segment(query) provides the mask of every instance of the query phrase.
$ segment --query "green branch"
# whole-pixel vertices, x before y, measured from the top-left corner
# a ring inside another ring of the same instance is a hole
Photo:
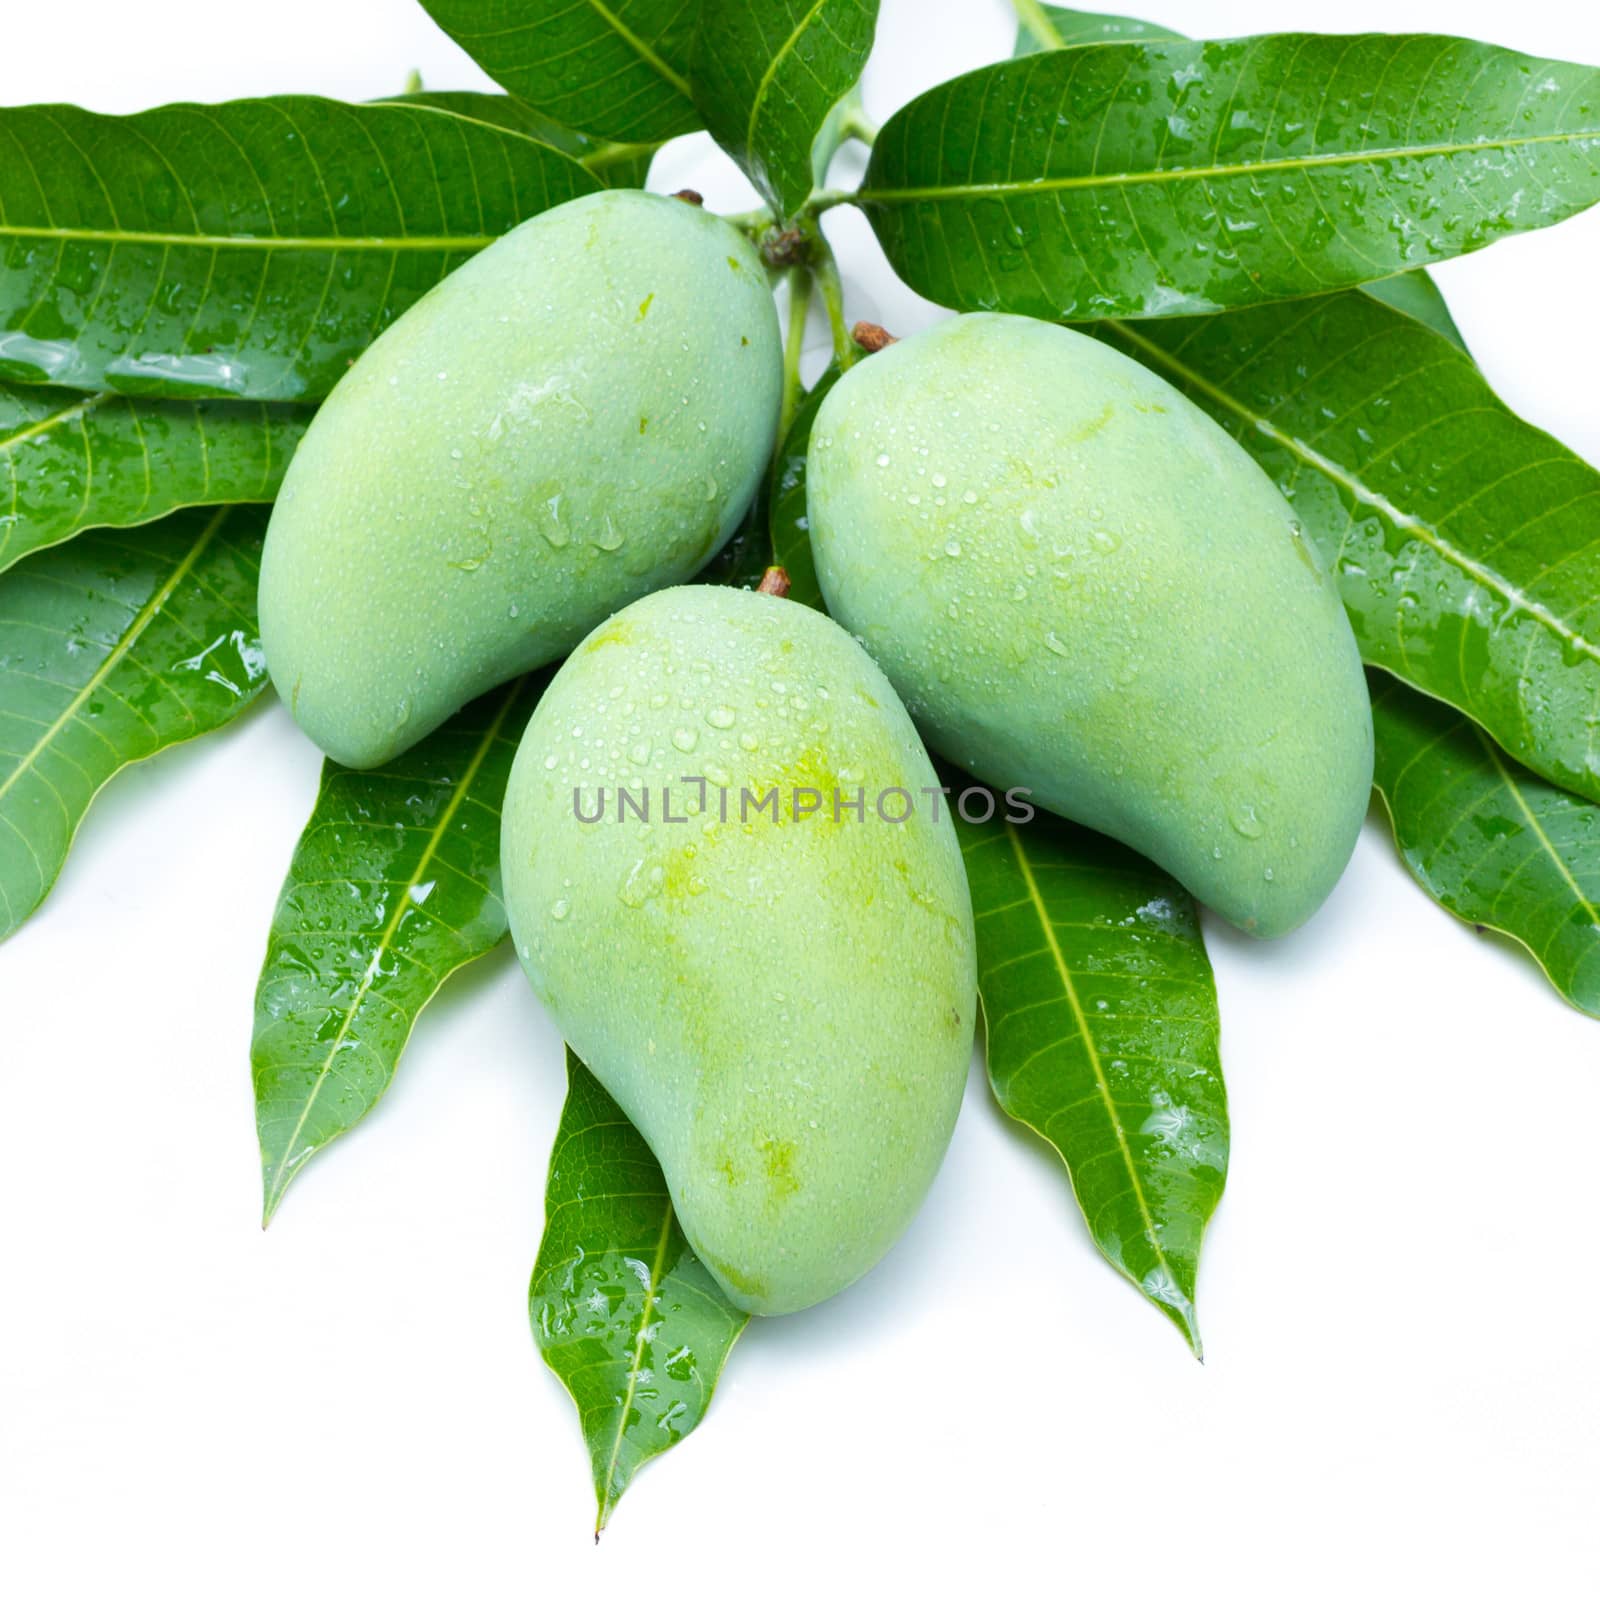
[[[828,314],[836,360],[841,370],[846,372],[862,354],[851,336],[845,312],[843,285],[834,253],[817,224],[813,220],[809,225],[813,238],[813,269]]]
[[[790,294],[778,441],[780,450],[788,436],[803,389],[800,366],[813,289],[812,273],[803,266],[789,269],[786,279]]]

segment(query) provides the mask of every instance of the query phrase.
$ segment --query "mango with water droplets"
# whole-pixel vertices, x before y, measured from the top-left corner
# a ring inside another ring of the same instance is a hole
[[[749,507],[772,447],[780,401],[782,356],[775,312],[763,266],[750,244],[732,227],[686,202],[630,191],[611,191],[570,202],[524,224],[465,264],[398,320],[357,362],[319,412],[292,463],[268,530],[261,580],[262,635],[275,685],[305,731],[335,760],[360,768],[388,761],[493,685],[563,655],[604,617],[644,593],[688,578],[719,550]]]
[[[1038,804],[1120,839],[1166,868],[1206,904],[1238,926],[1264,938],[1292,930],[1321,905],[1348,861],[1367,808],[1374,759],[1370,707],[1356,645],[1333,586],[1279,491],[1232,437],[1165,381],[1097,340],[1028,318],[975,314],[950,320],[858,364],[827,397],[813,428],[808,465],[808,516],[820,585],[830,611],[879,661],[933,748],[999,788],[1027,787]]]
[[[937,776],[892,686],[853,640],[820,612],[763,594],[704,586],[659,592],[625,609],[582,643],[548,686],[517,753],[504,806],[502,868],[512,935],[532,986],[567,1039],[647,1139],[662,1167],[686,1238],[738,1306],[768,1315],[799,1309],[837,1293],[869,1269],[901,1233],[930,1185],[951,1135],[966,1077],[976,1014],[973,920],[962,858]]]

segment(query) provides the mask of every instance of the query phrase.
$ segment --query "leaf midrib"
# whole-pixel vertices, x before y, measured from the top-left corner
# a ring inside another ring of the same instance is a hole
[[[829,0],[815,0],[779,49],[772,56],[758,84],[747,123],[746,142],[748,150],[755,150],[756,128],[768,94],[781,64],[791,54],[800,38],[816,19]]]
[[[670,1197],[664,1197],[662,1225],[650,1271],[649,1284],[630,1362],[626,1389],[617,1412],[617,1426],[600,1494],[599,1527],[603,1527],[613,1503],[612,1492],[622,1445],[643,1365],[643,1353],[657,1300],[674,1213]]]
[[[402,920],[413,906],[411,895],[434,860],[456,814],[473,785],[521,689],[521,681],[514,683],[489,725],[477,749],[429,836],[415,869],[397,897],[395,907],[369,959],[365,973],[345,1013],[289,1138],[282,1143],[273,1182],[264,1199],[265,1221],[269,1221],[293,1174],[290,1163],[310,1114],[332,1072],[333,1063],[348,1036],[356,1016],[374,984],[382,957],[390,950]]]
[[[1134,331],[1126,321],[1108,321],[1106,325],[1116,330],[1116,335],[1149,354],[1153,359],[1263,433],[1302,462],[1348,492],[1360,502],[1388,519],[1396,528],[1419,539],[1466,576],[1503,600],[1512,611],[1524,613],[1556,636],[1565,647],[1600,662],[1600,645],[1580,634],[1554,612],[1520,588],[1452,544],[1437,527],[1400,508],[1391,499],[1313,447],[1274,425],[1268,418],[1201,375],[1175,355]]]
[[[103,686],[115,669],[134,647],[178,587],[192,570],[234,507],[222,507],[213,517],[188,552],[136,614],[116,645],[61,713],[0,784],[0,801],[5,797],[24,773],[31,771],[39,757],[75,717],[92,695]]]
[[[1570,889],[1576,902],[1582,907],[1592,925],[1600,926],[1600,910],[1583,891],[1543,826],[1529,805],[1519,785],[1508,770],[1498,749],[1482,728],[1471,722],[1472,729],[1501,782],[1511,796],[1545,851]]]
[[[1103,174],[1094,174],[885,189],[863,187],[857,198],[862,205],[879,205],[1065,191],[1199,181],[1277,172],[1380,163],[1386,161],[1512,150],[1537,145],[1600,139],[1599,126],[1571,132],[1506,137],[1479,141],[1376,148],[1251,162]]]
[[[434,252],[484,249],[501,235],[440,235],[362,236],[352,235],[284,236],[193,234],[102,228],[67,228],[0,223],[0,238],[8,237],[119,244],[262,251],[286,250],[343,252]]]
[[[1074,1017],[1129,1180],[1130,1190],[1136,1201],[1146,1237],[1156,1259],[1174,1286],[1179,1281],[1167,1260],[1109,1084],[1089,1020],[1079,998],[1074,981],[1016,828],[1008,821],[1003,826]]]
[[[636,54],[684,97],[692,101],[692,91],[687,80],[667,64],[657,52],[634,33],[600,0],[588,0],[589,5]]]
[[[0,437],[0,455],[10,454],[19,445],[44,436],[57,428],[78,420],[99,405],[114,397],[104,392],[93,394],[48,415],[14,433]]]

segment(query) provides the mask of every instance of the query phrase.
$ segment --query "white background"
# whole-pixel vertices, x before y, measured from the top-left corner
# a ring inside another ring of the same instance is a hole
[[[560,1046],[505,949],[456,981],[425,1017],[382,1108],[306,1171],[263,1236],[248,1065],[253,986],[280,878],[314,793],[319,757],[274,703],[231,731],[120,777],[95,808],[51,901],[0,953],[0,1591],[13,1597],[498,1596],[691,1592],[1072,1592],[1088,1596],[1585,1595],[1600,1593],[1600,1281],[1595,1262],[1600,1025],[1564,1007],[1528,961],[1454,923],[1412,887],[1375,822],[1327,909],[1296,936],[1263,948],[1208,924],[1223,1005],[1234,1162],[1200,1276],[1207,1365],[1095,1255],[1054,1157],[1001,1121],[976,1070],[951,1154],[921,1218],[879,1271],[821,1310],[749,1328],[701,1432],[639,1477],[596,1551],[587,1464],[569,1399],[539,1361],[525,1323],[525,1286],[540,1234],[544,1170],[563,1092]],[[484,82],[410,0],[13,4],[0,22],[0,103],[67,99],[105,110],[296,89],[363,98],[394,92],[414,66],[440,89]],[[1600,211],[1439,271],[1469,342],[1511,405],[1599,460]],[[1600,15],[1590,0],[1161,0],[1163,20],[1201,36],[1301,27],[1446,30],[1600,63]],[[868,107],[880,118],[924,86],[1007,53],[1013,28],[1002,0],[886,0]],[[855,314],[911,331],[937,314],[891,283],[858,218],[835,214]],[[725,209],[752,198],[698,140],[662,163],[657,184],[694,181]]]

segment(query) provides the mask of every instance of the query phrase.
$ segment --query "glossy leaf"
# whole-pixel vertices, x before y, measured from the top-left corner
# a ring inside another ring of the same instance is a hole
[[[860,200],[895,268],[913,289],[947,306],[1072,319],[1164,316],[1229,308],[1343,288],[1476,249],[1505,234],[1554,223],[1600,200],[1600,71],[1436,35],[1279,35],[1224,41],[1150,40],[1046,52],[984,68],[929,91],[891,118],[877,141]]]
[[[1600,806],[1549,784],[1501,752],[1476,723],[1385,675],[1373,673],[1373,705],[1376,739],[1375,786],[1387,810],[1403,860],[1422,887],[1442,906],[1467,922],[1497,930],[1526,947],[1561,994],[1580,1009],[1600,1016]]]
[[[661,142],[619,144],[596,139],[564,127],[509,96],[471,91],[416,91],[389,103],[428,107],[507,129],[551,146],[583,166],[596,181],[607,187],[644,188],[652,161]]]
[[[184,511],[139,532],[93,532],[34,557],[0,578],[0,939],[12,933],[43,900],[61,869],[78,826],[99,789],[123,767],[232,721],[262,690],[267,680],[254,610],[265,511],[255,507]]]
[[[1165,873],[1111,841],[1040,812],[1030,823],[1009,823],[1002,799],[994,821],[958,824],[976,917],[978,962],[991,1084],[1004,1111],[1052,1143],[1067,1166],[1077,1200],[1100,1251],[1183,1333],[1197,1356],[1202,1352],[1195,1310],[1196,1275],[1203,1231],[1222,1193],[1228,1157],[1228,1119],[1219,1053],[1219,1018],[1214,983],[1193,900]]]
[[[533,1332],[544,1359],[573,1397],[589,1452],[598,1506],[596,1537],[640,1466],[675,1445],[701,1422],[730,1350],[749,1317],[731,1304],[682,1236],[660,1168],[645,1141],[579,1059],[569,1049],[567,1095],[548,1171],[545,1229],[530,1287],[529,1307]]]
[[[831,363],[797,408],[787,436],[775,462],[768,517],[775,563],[784,567],[790,579],[790,599],[824,610],[810,543],[806,482],[806,466],[812,428],[821,404],[842,373]]]
[[[311,1156],[362,1119],[388,1088],[417,1017],[453,971],[493,949],[508,929],[499,886],[500,809],[516,746],[537,698],[536,679],[523,679],[483,697],[415,747],[386,765],[359,773],[325,762],[317,801],[293,857],[273,920],[257,992],[251,1056],[263,1170],[264,1219],[269,1221],[289,1184]]]
[[[1074,11],[1030,2],[1017,8],[1022,17],[1014,54],[1021,57],[1043,50],[1129,39],[1183,39],[1188,36],[1153,23],[1129,17]],[[1424,323],[1464,348],[1464,344],[1438,288],[1426,270],[1419,268],[1363,285],[1365,292]]]
[[[1465,351],[1465,342],[1433,277],[1424,269],[1418,269],[1362,286],[1363,293],[1410,317]]]
[[[1219,317],[1105,326],[1102,335],[1178,386],[1228,428],[1277,481],[1336,576],[1365,659],[1470,715],[1517,759],[1563,787],[1600,799],[1600,474],[1554,439],[1517,418],[1495,396],[1468,355],[1424,326],[1363,293],[1347,294]]]
[[[382,329],[457,265],[528,216],[599,187],[572,159],[519,133],[424,106],[354,106],[305,96],[209,106],[180,105],[117,118],[59,105],[0,110],[0,380],[147,395],[293,400],[322,397]]]
[[[226,402],[137,402],[125,397],[0,383],[0,572],[26,555],[97,526],[125,527],[148,522],[188,505],[271,501],[311,414],[309,408]]]
[[[1184,39],[1185,35],[1153,23],[1129,17],[1081,11],[1041,4],[1030,0],[1017,6],[1020,20],[1014,54],[1019,57],[1040,51],[1115,41],[1138,40]]]
[[[701,115],[717,142],[737,160],[780,218],[795,215],[814,186],[813,148],[834,107],[857,84],[873,44],[879,0],[703,0],[692,82]]]
[[[688,78],[699,0],[421,0],[428,13],[500,85],[537,112],[563,126],[607,141],[661,141],[700,127]]]

